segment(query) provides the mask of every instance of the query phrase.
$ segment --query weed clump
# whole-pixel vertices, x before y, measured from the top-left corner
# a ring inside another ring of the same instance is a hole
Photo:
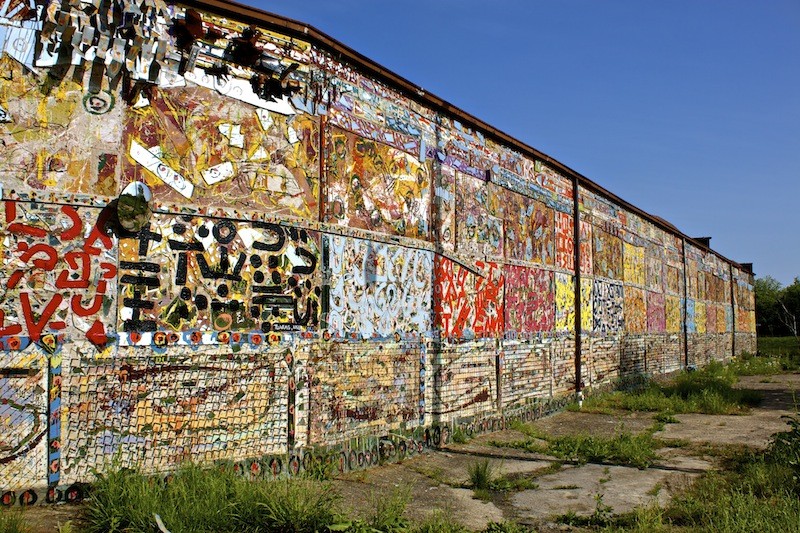
[[[471,486],[474,490],[489,490],[493,475],[493,469],[488,459],[484,459],[470,464],[468,467],[468,473]]]
[[[0,533],[29,533],[30,531],[26,524],[24,519],[19,511],[0,509]]]
[[[494,443],[495,446],[508,447],[522,449],[529,452],[546,454],[563,460],[584,463],[590,462],[632,466],[642,469],[651,466],[657,457],[656,450],[657,444],[650,433],[635,435],[625,431],[612,437],[597,436],[582,434],[554,437],[534,431],[526,440],[503,443]]]

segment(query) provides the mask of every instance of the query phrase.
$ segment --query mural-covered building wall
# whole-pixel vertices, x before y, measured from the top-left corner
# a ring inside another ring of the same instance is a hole
[[[0,4],[0,252],[2,259],[0,318],[0,493],[5,504],[76,498],[82,484],[112,461],[151,472],[166,472],[184,461],[230,461],[254,474],[298,472],[321,450],[335,450],[341,469],[357,468],[440,444],[457,425],[471,432],[500,427],[510,418],[531,418],[563,404],[583,387],[596,388],[633,373],[663,373],[755,350],[752,272],[627,203],[561,164],[386,72],[313,28],[231,3],[208,0],[171,6],[161,0],[71,3],[12,0]]]

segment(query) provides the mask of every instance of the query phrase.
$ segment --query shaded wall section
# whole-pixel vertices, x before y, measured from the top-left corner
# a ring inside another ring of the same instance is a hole
[[[325,456],[343,471],[397,458],[446,442],[456,426],[469,433],[502,427],[511,419],[529,419],[565,405],[577,389],[603,387],[631,373],[659,374],[755,351],[752,273],[553,160],[419,91],[321,34],[268,14],[214,2],[170,6],[155,0],[50,5],[30,0],[11,0],[0,5],[0,252],[2,260],[0,317],[0,496],[5,504],[80,498],[83,484],[112,463],[163,474],[185,461],[228,462],[252,476],[295,474]]]

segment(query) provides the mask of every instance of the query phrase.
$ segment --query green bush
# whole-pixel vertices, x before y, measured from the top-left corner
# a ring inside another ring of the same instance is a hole
[[[464,444],[469,442],[470,438],[468,434],[460,427],[456,426],[452,433],[451,440],[453,443],[460,444]]]
[[[770,375],[779,373],[784,370],[782,362],[779,358],[767,356],[762,356],[745,353],[740,356],[730,364],[733,370],[738,376],[761,375]]]
[[[790,427],[788,431],[778,433],[773,436],[773,439],[768,449],[768,457],[775,463],[784,465],[791,470],[795,487],[800,489],[800,413],[796,414],[798,415],[781,417],[786,420]]]

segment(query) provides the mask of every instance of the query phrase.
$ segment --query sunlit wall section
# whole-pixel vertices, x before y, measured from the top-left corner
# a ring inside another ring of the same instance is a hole
[[[697,241],[687,244],[678,231],[623,206],[566,167],[501,134],[464,123],[469,117],[312,31],[296,30],[276,17],[241,7],[218,13],[199,8],[204,2],[169,5],[159,0],[138,0],[136,15],[118,3],[13,1],[0,3],[0,341],[0,494],[26,501],[72,499],[91,476],[111,463],[155,473],[168,472],[189,459],[206,464],[222,461],[253,476],[295,474],[333,456],[342,471],[397,458],[446,441],[455,428],[471,431],[503,427],[510,418],[530,418],[566,404],[576,387],[600,387],[630,373],[663,373],[682,367],[686,334],[691,365],[756,350],[752,274],[720,258]]]

